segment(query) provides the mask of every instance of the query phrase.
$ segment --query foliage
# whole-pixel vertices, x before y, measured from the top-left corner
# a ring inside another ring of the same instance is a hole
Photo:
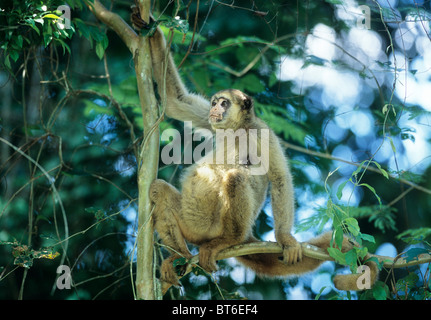
[[[36,259],[46,258],[51,260],[56,258],[60,255],[59,252],[54,252],[52,248],[42,248],[41,250],[37,250],[31,249],[26,245],[22,245],[16,241],[12,242],[0,242],[0,245],[12,245],[12,254],[14,258],[15,256],[14,265],[26,268],[30,268],[33,264],[33,260]]]
[[[354,272],[366,254],[389,242],[410,262],[429,251],[431,194],[429,153],[430,148],[429,119],[431,111],[418,90],[414,95],[402,85],[408,81],[427,83],[428,69],[419,63],[429,42],[429,2],[419,5],[405,1],[396,8],[386,7],[383,2],[320,1],[290,2],[275,0],[259,3],[237,0],[229,4],[221,1],[200,4],[195,26],[196,2],[156,1],[153,14],[156,19],[142,34],[150,34],[159,25],[169,40],[174,58],[189,89],[206,96],[227,87],[242,89],[254,97],[256,113],[286,142],[286,149],[295,178],[298,213],[297,235],[323,232],[332,228],[334,246],[329,251],[331,256]],[[71,9],[70,20],[61,18],[63,13],[57,10],[65,1],[7,0],[0,5],[0,52],[3,68],[0,77],[0,298],[121,299],[133,297],[134,262],[132,253],[136,234],[137,191],[136,176],[136,155],[143,136],[142,114],[137,93],[132,57],[118,37],[95,18],[88,8],[90,1],[66,0]],[[298,279],[280,280],[259,279],[229,260],[220,262],[220,271],[209,276],[199,268],[182,280],[183,290],[172,289],[164,298],[228,299],[249,298],[295,298],[292,288],[302,288],[302,297],[324,299],[430,299],[430,265],[400,270],[382,268],[382,275],[373,289],[358,293],[339,293],[329,283],[314,288],[320,276],[337,273],[333,264]],[[361,34],[363,39],[380,39],[376,53],[366,44],[358,45],[357,16],[344,16],[362,3],[371,7],[371,29]],[[55,290],[56,268],[60,263],[71,267],[74,290]],[[262,211],[256,224],[256,237],[266,240],[272,227],[269,202]],[[159,176],[177,185],[183,166],[160,166]],[[345,254],[337,249],[344,234],[352,236],[361,246]],[[130,12],[129,4],[114,2],[112,10],[128,21]],[[159,129],[182,128],[182,124],[166,118]],[[409,31],[414,30],[417,44],[407,49]],[[350,79],[355,85],[355,94],[349,94]],[[370,128],[365,133],[360,130],[361,121]],[[159,256],[164,254],[163,246],[157,245]],[[180,260],[175,263],[181,268],[186,261]],[[338,81],[339,74],[347,76]]]

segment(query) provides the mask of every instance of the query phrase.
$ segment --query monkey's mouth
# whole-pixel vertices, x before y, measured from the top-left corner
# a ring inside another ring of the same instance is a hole
[[[209,116],[210,123],[211,122],[221,122],[223,120],[223,116],[221,115],[213,115],[215,114]]]

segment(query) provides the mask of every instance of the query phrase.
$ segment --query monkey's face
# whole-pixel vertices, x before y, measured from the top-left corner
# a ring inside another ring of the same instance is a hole
[[[224,90],[217,93],[211,98],[211,107],[209,115],[209,121],[213,128],[231,128],[242,127],[252,113],[252,108],[253,106],[252,99],[241,91],[233,89],[227,89],[229,90]]]
[[[232,105],[232,104],[231,100],[225,97],[220,97],[214,96],[212,99],[211,103],[211,107],[209,116],[209,120],[211,124],[219,123],[223,122],[223,121],[227,116],[228,111]]]

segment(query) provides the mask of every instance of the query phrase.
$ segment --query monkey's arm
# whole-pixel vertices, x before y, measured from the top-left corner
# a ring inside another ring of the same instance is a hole
[[[302,253],[300,245],[290,233],[294,223],[294,214],[295,210],[293,181],[289,167],[278,139],[274,133],[270,130],[270,142],[269,167],[268,176],[271,183],[271,200],[275,229],[275,236],[277,241],[283,248],[284,262],[290,264],[296,263],[302,259]]]
[[[210,129],[209,118],[210,102],[201,96],[194,94],[188,92],[179,75],[171,55],[167,48],[165,38],[159,27],[156,32],[150,39],[154,77],[158,85],[159,94],[163,101],[166,96],[165,105],[165,114],[169,117],[182,121],[192,121],[192,126]]]

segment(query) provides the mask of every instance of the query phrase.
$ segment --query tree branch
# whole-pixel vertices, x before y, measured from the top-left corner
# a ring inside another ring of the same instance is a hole
[[[91,12],[102,22],[114,30],[126,45],[133,55],[138,47],[138,43],[139,37],[136,33],[119,15],[112,12],[107,9],[101,4],[99,0],[94,0],[94,3],[88,3],[88,6]]]
[[[283,252],[281,247],[275,242],[253,242],[255,243],[241,244],[227,248],[220,252],[216,259],[221,260],[233,257],[245,255],[261,253],[276,254],[282,254]],[[383,267],[388,268],[402,268],[431,262],[431,255],[427,254],[423,254],[419,255],[417,260],[407,262],[406,258],[399,257],[395,258],[371,254],[370,256],[378,259],[379,263],[383,263]],[[307,243],[301,243],[303,255],[312,258],[324,261],[334,261],[334,259],[324,250]],[[188,265],[186,271],[183,276],[191,272],[193,267],[197,265],[199,260],[199,255],[195,255],[188,261]],[[171,284],[163,283],[162,287],[163,295],[170,288]]]

